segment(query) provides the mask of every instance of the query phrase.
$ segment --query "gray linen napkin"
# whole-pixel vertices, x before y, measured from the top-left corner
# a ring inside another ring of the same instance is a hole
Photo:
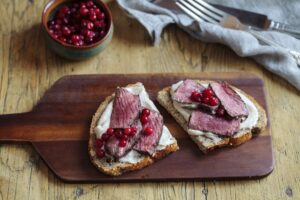
[[[265,45],[259,43],[257,39],[250,34],[245,32],[223,28],[217,25],[203,22],[196,22],[184,14],[177,14],[153,4],[151,0],[117,0],[121,8],[131,17],[135,18],[145,27],[155,44],[159,44],[162,31],[168,24],[174,23],[194,37],[202,41],[223,44],[229,47],[238,55],[242,57],[252,57],[255,61],[263,66],[270,71],[284,78],[300,91],[300,69],[291,55],[285,51],[281,50]],[[238,8],[246,8],[251,11],[266,13],[273,19],[279,21],[289,23],[295,25],[300,25],[298,20],[300,16],[300,1],[296,0],[283,1],[279,0],[254,0],[250,1],[244,0],[210,0],[211,3],[217,3]],[[300,41],[288,35],[276,32],[264,31],[262,34],[266,37],[274,40],[278,43],[283,45],[289,48],[300,52]]]

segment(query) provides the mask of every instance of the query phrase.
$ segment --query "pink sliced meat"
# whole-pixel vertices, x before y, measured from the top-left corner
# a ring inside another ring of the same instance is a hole
[[[142,133],[142,135],[134,147],[135,150],[152,155],[153,154],[158,143],[162,134],[163,126],[163,118],[160,113],[152,110],[149,116],[149,121],[144,126],[143,124],[143,129],[147,128],[148,127],[153,129],[153,133],[150,135],[146,135]]]
[[[193,102],[190,98],[191,94],[193,91],[197,91],[201,92],[206,88],[200,84],[196,83],[195,81],[188,79],[186,79],[178,88],[172,96],[172,99],[179,102],[184,103],[193,103]]]
[[[239,130],[240,125],[240,121],[239,119],[235,119],[229,120],[222,118],[214,116],[216,115],[211,115],[206,113],[199,110],[197,111],[193,111],[190,118],[188,127],[191,129],[203,131],[210,132],[224,136],[230,136],[232,135]]]
[[[248,111],[245,105],[245,104],[239,95],[225,82],[214,82],[210,84],[210,86],[228,114],[230,116],[235,118],[240,117],[244,117],[248,116]]]
[[[126,89],[122,88],[118,88],[116,91],[113,106],[113,108],[110,121],[110,127],[113,128],[123,128],[130,127],[137,117],[138,117],[141,106],[140,100],[138,95],[135,95],[127,91]]]
[[[137,128],[137,132],[134,136],[130,137],[129,138],[125,147],[119,147],[119,141],[121,141],[114,136],[116,135],[112,135],[106,143],[105,148],[107,152],[107,153],[116,158],[119,158],[126,154],[127,152],[131,150],[141,136],[142,134],[142,126],[138,118],[136,120],[132,126]]]

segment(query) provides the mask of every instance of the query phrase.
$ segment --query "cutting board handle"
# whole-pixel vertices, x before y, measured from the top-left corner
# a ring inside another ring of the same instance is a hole
[[[30,113],[26,113],[20,113],[14,114],[0,115],[0,142],[12,142],[10,141],[19,142],[30,142],[32,138],[34,135],[33,131],[31,131],[31,129],[33,125],[28,123],[28,121]]]

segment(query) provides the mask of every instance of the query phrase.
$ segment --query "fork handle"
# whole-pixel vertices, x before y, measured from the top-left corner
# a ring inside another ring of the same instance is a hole
[[[296,38],[300,38],[300,29],[294,26],[279,22],[273,21],[270,22],[269,30],[272,30],[281,32],[290,34],[296,37]]]
[[[296,62],[299,67],[300,65],[300,52],[295,51],[285,47],[265,37],[261,34],[257,32],[252,30],[250,28],[246,30],[246,31],[250,33],[259,40],[275,48],[281,49],[286,51],[291,55],[292,55]]]

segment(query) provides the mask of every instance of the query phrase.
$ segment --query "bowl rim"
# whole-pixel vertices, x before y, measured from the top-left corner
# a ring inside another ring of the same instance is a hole
[[[46,19],[46,14],[47,12],[51,12],[53,9],[50,10],[52,4],[53,4],[58,1],[61,1],[61,3],[60,3],[56,6],[53,8],[57,8],[57,6],[60,6],[65,3],[70,2],[75,0],[50,0],[45,6],[42,13],[42,25],[51,39],[63,46],[71,48],[80,49],[89,49],[97,46],[105,41],[109,36],[112,30],[113,25],[113,21],[111,12],[107,5],[103,2],[100,0],[92,0],[99,3],[101,8],[105,10],[106,14],[108,14],[108,20],[109,26],[108,30],[105,35],[102,39],[94,43],[89,45],[77,46],[61,42],[61,41],[56,38],[52,37],[52,36],[49,31],[49,29],[47,25],[48,21],[48,19]]]

